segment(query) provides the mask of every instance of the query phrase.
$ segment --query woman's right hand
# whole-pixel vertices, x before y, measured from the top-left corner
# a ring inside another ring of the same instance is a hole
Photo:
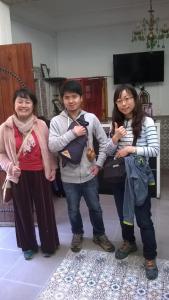
[[[21,173],[21,169],[17,166],[13,166],[12,171],[12,176],[17,177],[19,178]]]
[[[116,144],[117,144],[120,139],[127,134],[127,133],[126,129],[122,126],[118,127],[117,123],[116,122],[114,123],[115,127],[114,126],[115,130],[114,130],[115,132],[112,138],[113,143]]]

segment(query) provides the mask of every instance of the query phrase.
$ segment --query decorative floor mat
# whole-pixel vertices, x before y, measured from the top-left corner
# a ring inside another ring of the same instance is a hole
[[[144,265],[144,259],[141,257],[131,255],[124,260],[119,261],[115,259],[114,254],[91,250],[82,250],[78,253],[73,253],[69,251],[66,257],[61,264],[52,275],[45,288],[38,297],[37,300],[118,300],[169,300],[169,261],[158,259],[157,262],[159,270],[159,275],[157,279],[152,281],[148,281],[145,276]]]

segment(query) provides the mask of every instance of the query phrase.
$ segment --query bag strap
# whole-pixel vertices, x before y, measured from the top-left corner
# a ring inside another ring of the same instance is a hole
[[[137,137],[134,137],[133,139],[132,146],[136,146],[137,141]]]
[[[23,149],[23,147],[25,144],[28,138],[33,130],[34,125],[33,127],[32,125],[32,127],[29,131],[24,138],[24,139],[21,145],[17,154],[17,159],[18,159]]]

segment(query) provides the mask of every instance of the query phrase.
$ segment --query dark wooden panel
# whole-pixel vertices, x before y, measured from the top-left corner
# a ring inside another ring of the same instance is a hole
[[[13,104],[12,100],[14,92],[18,88],[26,86],[35,91],[34,77],[33,74],[32,51],[30,43],[25,43],[23,44],[1,45],[0,48],[0,94],[1,98],[0,119],[1,124],[9,115],[13,114]]]
[[[100,121],[105,121],[107,118],[107,82],[105,78],[103,77],[98,77],[94,78],[74,78],[81,84],[83,91],[83,109],[96,115]]]
[[[0,48],[0,124],[6,120],[9,115],[13,114],[13,95],[15,90],[22,87],[27,87],[34,91],[35,91],[34,77],[33,73],[32,52],[31,43],[23,43],[21,44],[1,45]],[[13,204],[8,205],[4,205],[0,204],[0,218],[0,222],[13,222]],[[5,174],[0,170],[0,203],[2,199],[2,189],[1,189]]]

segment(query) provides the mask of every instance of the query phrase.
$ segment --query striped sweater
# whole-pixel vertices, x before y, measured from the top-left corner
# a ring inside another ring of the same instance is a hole
[[[136,154],[139,155],[147,157],[156,157],[158,154],[160,149],[159,144],[156,128],[154,122],[155,121],[151,118],[146,116],[142,126],[141,136],[137,139],[136,148]],[[106,147],[106,151],[107,155],[111,155],[118,149],[120,149],[126,146],[132,145],[133,139],[132,127],[131,126],[132,120],[127,120],[129,121],[125,121],[124,126],[126,128],[127,134],[126,136],[122,137],[119,141],[117,145],[113,144],[113,143],[112,139],[109,139],[109,140]]]

